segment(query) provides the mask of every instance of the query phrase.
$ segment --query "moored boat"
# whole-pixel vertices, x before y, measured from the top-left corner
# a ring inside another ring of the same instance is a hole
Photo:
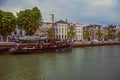
[[[4,48],[0,48],[0,54],[1,54],[9,50],[9,48],[2,47]]]
[[[59,41],[53,40],[55,41],[45,39],[41,39],[43,40],[37,38],[33,39],[31,40],[33,41],[26,39],[26,40],[24,38],[20,38],[25,40],[23,40],[18,43],[17,43],[16,47],[12,48],[11,48],[10,52],[14,53],[18,54],[17,53],[23,54],[27,53],[25,54],[30,53],[36,53],[49,52],[54,51],[55,52],[59,52],[68,51],[72,50],[71,45],[69,42],[65,41]],[[26,42],[27,41],[29,42]]]
[[[36,53],[49,52],[53,51],[54,52],[59,52],[68,51],[72,50],[71,45],[67,43],[65,45],[65,42],[60,42],[62,43],[56,44],[48,43],[38,44],[34,46],[28,46],[30,47],[23,45],[25,46],[16,46],[16,47],[11,49],[10,52],[14,53],[18,53],[22,54],[27,53],[25,54],[30,53]]]

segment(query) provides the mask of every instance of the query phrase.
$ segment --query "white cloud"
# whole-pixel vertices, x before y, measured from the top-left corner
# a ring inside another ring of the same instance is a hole
[[[8,6],[10,7],[1,7],[2,10],[9,12],[12,12],[16,17],[16,12],[18,12],[23,9],[15,7]]]
[[[112,7],[116,5],[116,0],[92,0],[90,1],[94,4],[93,5],[97,6],[101,6]]]

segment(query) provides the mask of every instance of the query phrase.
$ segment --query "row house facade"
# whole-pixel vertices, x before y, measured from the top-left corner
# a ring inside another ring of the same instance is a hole
[[[20,38],[18,37],[25,36],[25,34],[26,34],[24,30],[22,30],[18,29],[18,28],[17,24],[16,27],[15,31],[11,33],[11,35],[6,36],[6,40],[8,42],[12,40],[15,40]],[[0,42],[6,41],[5,40],[2,38],[4,37],[0,35]]]
[[[43,22],[42,26],[40,26],[40,31],[38,28],[37,32],[38,34],[43,35],[48,35],[46,34],[49,28],[54,27],[55,33],[55,39],[64,40],[68,39],[67,33],[69,30],[70,26],[73,26],[75,31],[75,35],[73,39],[72,40],[80,41],[84,40],[83,38],[84,34],[83,34],[85,30],[88,30],[89,32],[89,40],[91,41],[100,40],[104,40],[102,41],[107,40],[108,40],[108,39],[107,35],[109,30],[112,30],[112,34],[115,35],[120,31],[120,26],[115,26],[111,25],[104,27],[100,25],[92,24],[88,25],[83,27],[83,24],[79,23],[69,23],[66,21],[60,20],[56,22],[55,22],[54,26],[52,23],[44,22]],[[98,32],[99,30],[102,34],[101,38],[99,39],[97,34]],[[114,40],[115,38],[117,36],[114,36]],[[43,31],[41,31],[42,28]]]
[[[79,41],[83,41],[83,24],[79,23],[69,23],[69,27],[72,26],[74,27],[75,36],[74,36],[73,40]]]
[[[42,36],[43,38],[43,36],[47,38],[48,38],[47,33],[47,32],[50,28],[54,28],[54,33],[55,31],[54,35],[55,39],[64,40],[68,39],[67,38],[67,37],[68,23],[62,20],[55,22],[54,24],[49,22],[43,22],[41,26],[39,28],[35,33],[35,35]]]
[[[117,38],[117,34],[120,30],[120,26],[112,25],[110,25],[106,27],[106,32],[108,33],[110,30],[112,34],[112,40],[118,39]]]
[[[59,20],[61,21],[57,21],[55,24],[55,36],[56,34],[55,38],[57,39],[64,40],[68,39],[67,33],[68,33],[70,27],[73,26],[74,27],[75,35],[73,39],[72,40],[80,41],[83,40],[83,24],[77,23],[69,23],[66,21],[65,21]]]
[[[77,23],[75,25],[75,30],[76,34],[74,39],[78,41],[82,41],[83,39],[83,24]]]
[[[42,22],[42,25],[38,27],[40,28],[35,32],[35,35],[42,37],[46,37],[47,39],[47,32],[49,29],[49,28],[53,27],[53,24],[49,22]]]
[[[120,30],[120,26],[117,25],[116,28],[116,32],[117,34]]]
[[[100,25],[91,24],[89,25],[88,25],[84,27],[84,31],[87,30],[89,31],[89,39],[90,41],[94,41],[97,40],[98,41],[99,40],[98,35],[97,36],[98,29],[102,34],[100,41],[101,40],[105,41],[103,40],[109,40],[110,38],[109,39],[108,34],[110,30],[112,35],[111,40],[113,40],[117,39],[117,34],[120,30],[120,26],[112,25],[108,25],[110,26],[103,27]]]
[[[94,25],[91,24],[89,25],[88,25],[84,27],[84,31],[87,30],[89,31],[89,40],[93,41],[97,40],[98,42],[99,39],[97,34],[99,30],[102,34],[101,39],[99,40],[104,40],[105,35],[104,34],[105,31],[104,30],[102,26],[101,25],[97,25],[93,24]]]
[[[62,20],[56,22],[54,28],[55,26],[55,39],[64,40],[68,39],[67,38],[68,27],[68,23]]]
[[[49,29],[54,27],[54,33],[55,31],[54,35],[55,33],[55,39],[62,40],[66,40],[68,39],[68,35],[67,34],[71,26],[75,27],[74,28],[75,35],[73,39],[72,40],[81,41],[85,40],[83,38],[84,34],[83,34],[85,30],[88,30],[89,32],[89,39],[90,41],[101,40],[108,40],[107,34],[109,33],[107,32],[111,30],[113,35],[114,35],[113,38],[113,40],[116,39],[116,35],[120,30],[120,26],[116,26],[110,25],[106,27],[102,27],[101,25],[91,24],[83,27],[83,24],[79,23],[69,23],[66,21],[60,20],[54,23],[55,24],[48,22],[43,22],[41,26],[39,28],[35,33],[34,35],[36,35],[42,37],[48,38],[47,33],[47,32]],[[17,39],[22,36],[25,36],[25,31],[23,30],[18,29],[17,25],[16,27],[16,31],[11,33],[11,35],[7,36],[7,41],[9,41],[11,39]],[[99,40],[97,33],[99,30],[102,34],[101,38]],[[3,38],[0,34],[0,41],[3,41]]]

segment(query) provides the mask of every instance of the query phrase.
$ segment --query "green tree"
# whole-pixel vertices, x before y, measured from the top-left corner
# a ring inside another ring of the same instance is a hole
[[[1,20],[2,22],[2,15],[3,17],[2,12],[0,9],[0,27],[2,25]]]
[[[117,31],[117,36],[119,40],[120,38],[120,30],[118,33]]]
[[[54,37],[54,32],[52,27],[48,29],[47,34],[47,35],[49,39],[53,39]]]
[[[98,38],[98,40],[101,40],[101,38],[103,34],[100,30],[101,29],[99,29],[96,34]]]
[[[68,38],[71,40],[76,34],[74,29],[74,25],[73,27],[72,25],[67,33]]]
[[[14,13],[8,12],[0,11],[0,35],[4,36],[3,37],[3,40],[6,41],[6,36],[11,35],[11,33],[15,31],[16,25],[16,19],[14,15],[12,14]]]
[[[109,30],[107,35],[108,39],[112,39],[113,37],[112,30]]]
[[[85,40],[89,40],[90,36],[89,31],[87,30],[85,30],[83,34],[84,41]]]
[[[33,35],[34,33],[39,27],[42,23],[41,20],[42,22],[42,15],[40,11],[37,7],[33,7],[30,11],[30,9],[23,10],[25,11],[20,11],[18,14],[17,20],[18,26],[20,29],[25,30],[25,31],[27,34],[28,35]]]
[[[0,9],[0,23],[1,25],[2,15],[2,11]]]

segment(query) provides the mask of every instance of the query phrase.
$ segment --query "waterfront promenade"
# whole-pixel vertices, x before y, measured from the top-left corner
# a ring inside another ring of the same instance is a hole
[[[111,45],[120,45],[120,41],[83,41],[79,42],[73,42],[72,45],[74,47],[79,47],[92,46],[98,46]]]
[[[110,45],[120,45],[120,41],[75,41],[77,42],[72,42],[72,46],[75,47],[79,47],[92,46],[97,46]],[[19,45],[20,46],[34,46],[37,44],[35,43],[22,43],[8,42],[0,42],[0,48],[4,48],[2,47],[7,48],[11,48]]]

